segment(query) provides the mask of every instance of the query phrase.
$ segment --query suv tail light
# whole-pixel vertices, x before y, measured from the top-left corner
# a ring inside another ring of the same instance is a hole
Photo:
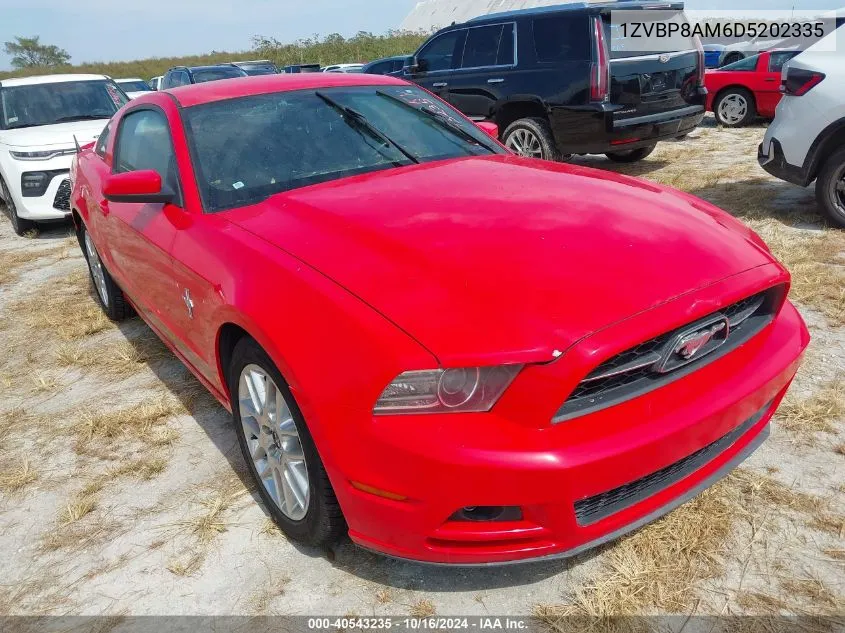
[[[590,97],[592,101],[606,101],[609,97],[610,75],[610,69],[609,54],[604,32],[602,17],[595,17],[593,21],[594,35],[593,39],[595,48],[594,61],[591,66],[590,87]]]
[[[705,59],[705,52],[700,38],[696,35],[694,38],[698,57],[698,68],[697,72],[698,76],[698,85],[703,86],[705,82],[705,72],[706,68]]]
[[[785,71],[780,90],[784,94],[792,96],[802,96],[825,79],[825,74],[813,71],[797,68],[788,68]]]

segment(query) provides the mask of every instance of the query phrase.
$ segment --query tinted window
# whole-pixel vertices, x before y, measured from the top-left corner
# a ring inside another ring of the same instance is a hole
[[[184,118],[193,154],[196,158],[197,179],[206,210],[213,211],[255,203],[280,192],[350,176],[412,164],[413,160],[396,147],[356,124],[357,119],[346,117],[312,91],[295,91],[245,97],[194,106],[184,110]],[[364,87],[324,89],[321,93],[340,104],[353,108],[364,116],[374,128],[391,139],[419,162],[505,152],[479,129],[451,108],[419,88],[399,86]],[[420,112],[421,107],[438,112],[471,136],[472,141],[454,132],[439,119]]]
[[[156,110],[139,110],[130,113],[123,117],[116,142],[114,172],[122,172],[151,169],[157,172],[163,178],[161,182],[178,192],[177,166],[167,122],[163,114]]]
[[[150,91],[151,88],[146,82],[138,80],[140,81],[117,81],[116,83],[125,91],[129,92],[133,92]]]
[[[503,29],[502,25],[495,25],[469,29],[464,49],[462,68],[486,67],[496,65],[499,46]]]
[[[193,75],[194,83],[202,83],[219,80],[228,79],[246,76],[246,73],[237,67],[220,67],[193,71]]]
[[[380,74],[378,75],[386,74],[392,71],[393,67],[393,63],[389,61],[374,64],[367,70],[368,74]]]
[[[12,129],[91,119],[110,119],[126,102],[126,97],[112,81],[78,81],[6,87],[0,89],[0,129]]]
[[[514,44],[514,23],[509,23],[504,25],[499,47],[497,58],[497,65],[514,65],[516,62]]]
[[[693,50],[697,47],[693,37],[685,38],[679,35],[675,35],[670,39],[666,40],[668,46],[669,41],[678,46],[672,50],[666,48],[656,51],[645,51],[639,46],[633,45],[639,42],[633,36],[626,38],[624,30],[618,25],[612,25],[610,16],[605,14],[602,19],[611,59],[616,59],[652,55],[661,53],[676,52],[682,50]],[[688,24],[688,19],[683,11],[674,11],[662,10],[653,14],[644,10],[642,22],[645,29],[652,31],[658,27],[656,23],[672,23],[680,25]]]
[[[752,71],[756,70],[757,64],[759,59],[759,55],[754,55],[734,63],[723,66],[720,70],[743,71]]]
[[[464,30],[450,32],[440,36],[432,41],[423,48],[418,56],[418,62],[420,65],[420,71],[425,72],[439,71],[453,69],[456,55],[455,52],[461,42],[462,44],[466,31]]]
[[[275,68],[268,66],[256,66],[252,67],[240,67],[248,75],[253,76],[275,74],[277,72]]]
[[[774,52],[770,54],[769,67],[769,72],[781,72],[784,65],[799,53],[799,51],[789,51],[787,52]]]
[[[406,61],[407,60],[401,59],[399,60],[394,60],[392,70],[392,72],[396,72],[401,71],[405,67]]]
[[[579,61],[591,58],[589,24],[588,20],[584,17],[555,16],[557,17],[538,18],[534,20],[533,25],[535,50],[538,62],[545,63],[558,63],[570,61]]]

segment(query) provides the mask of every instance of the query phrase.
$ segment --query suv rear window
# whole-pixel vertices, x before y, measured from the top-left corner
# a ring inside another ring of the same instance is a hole
[[[534,42],[537,61],[541,63],[557,63],[571,61],[583,61],[591,58],[590,35],[588,25],[588,21],[585,16],[551,16],[533,20]]]
[[[663,50],[651,51],[643,51],[640,46],[633,50],[626,50],[626,39],[623,35],[622,29],[612,24],[610,15],[603,14],[602,19],[611,59],[620,59],[671,52],[676,52],[682,50],[696,50],[696,44],[693,38],[683,38],[679,35],[672,35],[672,43],[683,40],[684,46],[676,51]],[[643,17],[637,19],[644,24],[654,20],[655,14],[660,18],[656,21],[664,22],[670,21],[682,24],[689,22],[683,11],[673,12],[661,9],[655,13],[648,10],[642,10]],[[626,11],[626,13],[633,13],[633,11]]]

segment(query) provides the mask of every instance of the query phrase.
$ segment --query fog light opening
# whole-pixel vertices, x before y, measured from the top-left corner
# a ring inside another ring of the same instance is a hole
[[[480,522],[495,522],[518,521],[523,519],[521,508],[517,506],[467,506],[458,510],[450,516],[449,521]]]

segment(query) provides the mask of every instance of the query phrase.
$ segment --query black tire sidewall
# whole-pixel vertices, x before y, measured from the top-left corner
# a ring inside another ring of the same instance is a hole
[[[561,155],[550,127],[547,121],[537,117],[520,119],[510,124],[507,128],[502,136],[502,142],[506,145],[508,140],[517,130],[522,129],[528,130],[532,133],[539,139],[542,153],[542,160],[555,161],[561,161]]]
[[[94,280],[88,255],[85,245],[85,236],[87,232],[87,228],[83,225],[80,231],[79,238],[80,246],[88,268],[90,278],[93,288],[93,292],[100,307],[110,320],[115,321],[120,321],[126,318],[130,311],[125,299],[121,290],[114,281],[109,272],[98,251],[105,279],[106,293],[108,297],[108,305],[104,304]],[[92,245],[96,248],[92,240]]]
[[[845,167],[845,147],[833,154],[826,160],[818,177],[816,185],[816,195],[818,203],[827,219],[836,226],[840,228],[845,228],[845,207],[842,203],[837,201],[836,187],[837,183],[842,176],[842,172]]]
[[[606,155],[611,161],[622,163],[632,163],[640,161],[651,155],[656,150],[656,144],[653,145],[637,149],[626,152],[614,152],[606,153]]]
[[[30,230],[34,229],[37,225],[33,221],[21,219],[17,213],[16,206],[9,190],[1,175],[0,177],[0,187],[3,191],[4,203],[13,229],[17,236],[21,236]]]
[[[339,513],[339,507],[312,437],[299,407],[282,375],[265,351],[252,339],[244,338],[236,345],[228,371],[228,386],[235,430],[248,469],[255,482],[259,494],[269,514],[286,535],[295,540],[313,546],[325,545],[337,539],[347,529]],[[243,430],[238,403],[239,384],[241,372],[247,365],[255,365],[261,368],[273,379],[289,406],[300,437],[309,478],[309,504],[305,518],[295,522],[283,514],[264,487],[258,474],[248,448]]]
[[[751,122],[756,116],[756,103],[752,94],[747,90],[739,88],[730,88],[719,94],[713,104],[713,112],[718,124],[724,127],[733,128],[743,127]],[[748,107],[745,117],[737,123],[728,123],[721,120],[719,116],[719,107],[722,101],[734,93],[743,96],[746,100]]]

